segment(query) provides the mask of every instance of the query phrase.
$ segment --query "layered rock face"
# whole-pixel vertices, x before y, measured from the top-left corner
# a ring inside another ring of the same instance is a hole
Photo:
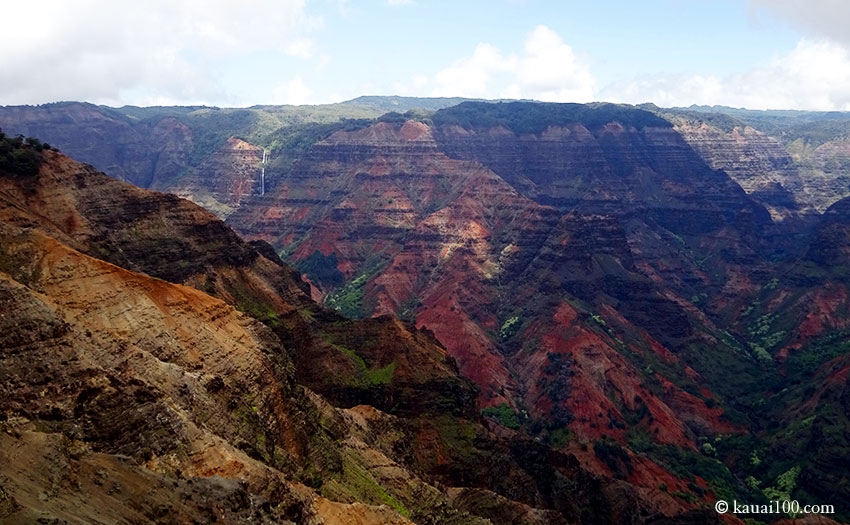
[[[232,136],[226,143],[197,167],[175,180],[165,183],[154,184],[153,189],[165,191],[193,201],[214,212],[221,218],[226,218],[233,209],[250,196],[262,193],[261,170],[264,156],[262,149]]]
[[[287,356],[266,327],[205,294],[127,271],[88,257],[33,231],[3,226],[3,244],[3,293],[3,410],[7,432],[3,458],[4,487],[14,503],[4,518],[24,521],[42,516],[84,521],[108,514],[117,521],[156,520],[159,513],[175,512],[192,520],[251,518],[250,500],[272,482],[280,487],[269,503],[274,506],[296,497],[295,488],[282,473],[254,458],[274,456],[279,465],[304,463],[309,429],[293,398],[292,370]],[[12,450],[53,458],[33,471]],[[284,517],[276,512],[260,512],[259,519],[272,520]],[[189,480],[211,476],[225,479],[202,481],[195,488]],[[185,494],[183,502],[168,494],[173,487]],[[40,384],[43,396],[30,394]]]
[[[243,173],[247,154],[251,149],[238,141],[267,146],[281,140],[278,131],[305,125],[337,123],[346,119],[375,118],[383,114],[382,104],[365,100],[317,106],[255,106],[251,108],[225,108],[198,106],[110,107],[77,102],[63,102],[32,106],[0,106],[0,126],[7,134],[39,137],[79,161],[89,163],[115,177],[145,188],[164,190],[174,184],[175,190],[187,190],[184,175],[190,180],[210,180],[209,173],[215,172],[229,180],[228,184],[216,186],[218,191],[226,195],[236,194],[243,196],[251,193],[245,184],[238,181],[247,177],[229,175],[230,171]],[[207,188],[201,185],[189,187],[192,196],[203,197],[205,203],[214,204]],[[226,214],[231,197],[223,197],[214,211]],[[391,104],[397,108],[418,104],[414,99]],[[424,101],[425,106],[445,107],[448,101],[432,104]]]
[[[475,159],[494,170],[525,196],[564,212],[615,215],[626,230],[630,246],[644,272],[668,280],[667,272],[677,274],[672,282],[684,283],[675,291],[688,297],[704,293],[713,297],[732,276],[750,272],[748,267],[757,266],[772,224],[767,210],[749,198],[727,174],[711,169],[666,121],[647,112],[602,105],[597,108],[565,104],[557,118],[548,118],[537,105],[516,103],[489,107],[468,103],[439,112],[433,119],[439,126],[438,139],[442,148],[457,158]],[[715,256],[721,254],[714,262],[715,272],[703,272],[697,261]],[[470,119],[463,129],[458,123]]]
[[[671,130],[657,130],[658,138],[635,138],[620,125],[604,123],[599,139],[579,124],[570,128],[586,143],[584,150],[570,144],[569,125],[544,132],[545,138],[509,135],[505,130],[469,130],[459,144],[484,160],[454,159],[442,151],[446,135],[437,140],[434,128],[421,122],[383,122],[352,132],[339,131],[311,148],[265,200],[249,202],[227,220],[247,237],[266,240],[289,255],[328,303],[357,316],[396,314],[435,334],[464,373],[480,386],[482,403],[506,417],[502,423],[532,425],[543,439],[577,453],[584,464],[608,476],[623,477],[652,493],[661,484],[688,492],[688,484],[648,459],[624,452],[639,468],[619,471],[581,448],[604,438],[627,444],[626,426],[638,428],[659,445],[696,449],[697,437],[739,431],[724,418],[715,394],[701,385],[707,380],[689,366],[690,350],[678,356],[668,348],[693,348],[696,355],[717,340],[702,331],[713,324],[680,297],[652,279],[662,271],[682,274],[661,260],[657,272],[648,277],[642,268],[660,243],[692,266],[696,265],[671,242],[685,242],[661,225],[668,224],[697,249],[722,243],[731,247],[727,258],[737,265],[755,252],[741,249],[741,239],[755,236],[741,216],[751,213],[769,221],[736,185],[731,196],[722,193],[733,183],[705,166],[681,139],[670,138]],[[585,203],[573,187],[571,160],[590,163],[580,175],[599,199]],[[686,183],[669,181],[687,162],[697,163],[692,178],[713,177],[698,183],[699,198]],[[559,201],[543,205],[520,193],[530,186],[506,181],[528,180],[538,185],[539,195],[560,192]],[[485,164],[504,170],[499,153],[504,151],[504,163],[537,164],[533,174],[507,172],[503,177]],[[660,198],[648,198],[634,177],[636,172],[656,181]],[[647,151],[617,151],[648,141],[668,145]],[[697,200],[709,202],[698,219],[674,221],[697,209]],[[557,208],[570,202],[585,206],[579,213]],[[620,169],[620,187],[602,191]],[[620,132],[631,137],[619,145],[611,144]],[[651,219],[632,217],[652,206]],[[718,276],[701,275],[693,280],[709,283]],[[645,160],[650,152],[668,160]],[[610,159],[629,159],[625,168]],[[441,133],[461,134],[458,127]],[[549,139],[548,150],[537,144]]]
[[[170,180],[180,174],[187,165],[194,145],[194,132],[174,117],[168,117],[134,126],[116,113],[85,103],[65,103],[35,107],[28,106],[6,107],[0,111],[0,128],[29,136],[39,137],[72,153],[76,159],[90,163],[120,179],[126,180],[140,187],[147,187]]]
[[[811,215],[812,211],[807,199],[802,198],[805,192],[803,180],[791,156],[777,140],[749,126],[736,126],[728,133],[704,123],[683,122],[675,128],[688,143],[712,168],[724,171],[738,183],[744,190],[766,206],[775,220],[794,218],[802,213]]]
[[[260,256],[257,250],[241,241],[234,233],[211,213],[189,202],[170,195],[150,192],[116,180],[54,152],[45,152],[51,167],[32,181],[5,178],[0,181],[0,199],[3,203],[0,216],[3,220],[24,227],[35,227],[83,252],[121,266],[172,282],[185,283],[216,293],[235,304],[241,299],[272,300],[282,308],[285,301],[294,304],[307,300],[299,283],[277,262]]]
[[[417,523],[427,520],[409,502],[427,500],[431,520],[438,505],[488,519],[533,523],[594,521],[571,501],[600,499],[607,521],[630,515],[611,500],[620,490],[644,512],[672,515],[719,498],[759,501],[794,481],[793,497],[813,503],[845,500],[847,287],[846,208],[840,201],[818,221],[815,213],[842,195],[841,139],[808,149],[786,146],[741,121],[730,127],[696,119],[664,121],[654,114],[613,105],[519,104],[467,104],[414,121],[397,116],[306,130],[290,149],[265,197],[243,193],[258,150],[235,140],[185,176],[187,195],[211,208],[252,242],[245,244],[211,215],[179,199],[133,190],[78,166],[41,175],[38,181],[2,183],[0,218],[21,227],[34,228],[87,255],[201,290],[263,322],[290,353],[296,380],[310,389],[306,405],[326,419],[319,425],[344,442],[341,465],[316,476],[334,481],[319,494],[340,502],[400,504]],[[380,485],[406,488],[366,497],[351,487],[364,471]],[[409,489],[420,481],[458,487],[437,494]],[[307,286],[278,261],[278,253],[297,267]],[[334,503],[320,500],[326,516],[339,515]],[[310,296],[346,315],[349,320],[310,301]],[[486,425],[476,419],[482,406]]]
[[[749,412],[759,390],[779,377],[763,360],[765,329],[759,314],[727,333],[727,318],[739,315],[753,295],[776,286],[770,257],[782,252],[791,237],[771,219],[782,207],[782,223],[790,224],[808,213],[794,198],[784,203],[757,180],[770,167],[768,178],[794,180],[793,171],[777,157],[776,142],[745,128],[731,138],[707,133],[701,156],[673,127],[641,114],[620,116],[620,121],[585,116],[583,122],[558,121],[526,129],[498,115],[469,121],[437,113],[431,123],[383,122],[352,132],[338,132],[309,149],[267,201],[248,203],[228,219],[244,235],[267,240],[294,261],[312,282],[313,295],[353,316],[396,314],[434,332],[465,374],[478,383],[485,413],[507,427],[520,427],[550,444],[570,451],[589,469],[630,482],[649,494],[662,485],[672,492],[693,493],[709,499],[727,491],[747,493],[730,475],[721,482],[703,461],[702,442],[721,447],[723,436],[745,434],[753,427],[740,414]],[[671,450],[693,459],[697,476],[688,480],[670,459]],[[757,468],[746,472],[770,484],[781,473]],[[745,181],[750,176],[749,195],[724,170]],[[738,147],[724,158],[719,153],[731,139]]]
[[[813,149],[805,148],[797,154],[799,156],[800,172],[803,179],[805,196],[819,211],[823,211],[831,205],[850,194],[850,142],[846,139],[839,139],[825,142]]]
[[[247,110],[194,107],[114,108],[74,102],[0,108],[0,126],[8,132],[40,137],[73,156],[113,175],[143,187],[167,190],[174,181],[176,194],[187,188],[174,177],[197,170],[204,163],[206,173],[217,170],[227,179],[226,171],[240,171],[240,155],[234,155],[229,168],[219,148],[227,149],[227,138],[237,136],[257,144],[269,145],[278,138],[278,125],[285,131],[302,123],[319,122],[327,123],[346,118],[378,117],[383,111],[402,111],[411,108],[434,110],[461,103],[463,99],[438,101],[423,99],[400,102],[379,96],[382,101],[362,99],[343,104],[300,108],[260,106]],[[749,193],[767,207],[776,219],[808,214],[808,207],[821,211],[849,193],[845,157],[847,141],[836,123],[843,117],[835,113],[789,115],[741,111],[730,108],[717,108],[713,111],[666,110],[651,106],[652,110],[675,123],[677,130],[711,167],[725,170]],[[232,211],[228,204],[215,200],[199,186],[188,193],[223,216]],[[559,134],[572,133],[578,159],[583,158],[581,148],[591,146],[580,138],[582,130],[553,130],[532,142],[544,142]],[[501,156],[505,164],[517,163],[509,153],[514,146],[508,144]],[[538,115],[534,119],[557,124],[557,120]],[[535,183],[524,181],[532,190]],[[525,169],[534,168],[526,162]]]
[[[681,109],[661,109],[651,108],[671,121],[698,153],[712,166],[726,171],[750,194],[769,209],[775,220],[793,223],[783,225],[792,230],[803,231],[810,227],[816,215],[850,193],[848,183],[847,142],[846,138],[848,123],[846,115],[839,112],[826,113],[753,111],[728,108],[717,108],[713,111]]]
[[[520,201],[520,209],[505,210],[522,221],[533,204],[520,198],[493,174],[480,166],[453,160],[437,152],[430,128],[420,123],[408,122],[400,125],[383,123],[355,132],[338,132],[312,148],[309,155],[296,165],[290,177],[280,182],[272,194],[262,201],[242,208],[228,220],[250,238],[258,238],[291,252],[293,260],[304,260],[316,253],[321,261],[332,254],[337,262],[330,269],[359,284],[336,300],[346,308],[343,312],[360,316],[401,311],[414,296],[420,270],[449,257],[455,248],[466,252],[468,246],[488,233],[482,215],[490,212],[482,204],[501,194],[500,203],[511,205],[510,200]],[[457,359],[464,373],[471,377],[492,382],[494,389],[510,388],[508,374],[498,352],[474,324],[470,322],[466,327],[473,332],[469,337],[449,337],[437,330],[436,335]],[[406,265],[404,258],[416,265],[416,274],[406,276],[380,271],[386,266],[397,267]],[[489,244],[478,245],[477,253],[484,259],[491,257]],[[469,211],[478,217],[450,217],[449,202],[457,215]],[[383,274],[392,282],[387,286],[380,281],[369,282]],[[436,251],[433,258],[425,257],[421,250]],[[482,260],[478,263],[492,266],[495,262]],[[486,191],[489,195],[475,195],[476,191]],[[453,351],[456,345],[463,345],[465,349]],[[452,237],[450,243],[443,242],[447,235]]]
[[[432,336],[388,318],[350,322],[312,303],[287,269],[264,244],[246,245],[208,213],[185,201],[132,187],[47,151],[37,177],[0,176],[0,379],[2,520],[15,522],[52,519],[74,522],[108,521],[118,523],[187,521],[397,524],[410,523],[633,523],[682,514],[685,520],[711,517],[670,496],[634,490],[628,483],[600,478],[582,468],[574,456],[552,450],[521,435],[490,430],[478,419],[474,391]],[[179,240],[166,267],[154,251],[140,249],[154,241],[166,245]],[[134,272],[97,257],[110,258],[139,270]],[[324,394],[333,404],[301,385],[302,381]],[[365,401],[397,416],[364,405]]]

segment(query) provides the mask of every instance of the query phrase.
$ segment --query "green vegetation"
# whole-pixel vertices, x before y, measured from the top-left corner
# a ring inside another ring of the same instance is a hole
[[[31,137],[26,139],[21,135],[14,137],[8,137],[0,129],[0,173],[20,177],[33,177],[37,175],[43,158],[40,152],[52,148],[47,144],[43,144],[37,139]]]
[[[673,125],[666,120],[650,112],[629,106],[605,103],[585,104],[567,104],[520,102],[491,103],[483,102],[466,102],[438,111],[431,118],[438,127],[456,125],[466,128],[485,128],[502,126],[518,134],[532,133],[537,134],[552,126],[561,126],[573,123],[579,123],[590,129],[597,129],[613,121],[640,129],[648,126],[669,128]]]
[[[795,466],[777,477],[775,485],[767,488],[763,491],[766,498],[770,500],[792,500],[791,495],[797,485],[797,479],[801,470],[799,466]]]
[[[375,505],[387,505],[395,509],[405,517],[410,517],[410,511],[380,485],[371,474],[355,460],[351,452],[342,457],[342,470],[338,478],[322,485],[321,494],[326,497],[342,501],[352,498],[359,501]]]
[[[568,443],[574,439],[574,436],[570,430],[566,427],[560,427],[558,428],[550,429],[547,434],[547,443],[554,448],[564,448]]]
[[[510,338],[516,333],[520,326],[520,320],[518,316],[514,316],[507,319],[502,325],[499,332],[500,339],[504,341]]]
[[[662,109],[650,104],[642,106],[665,117],[676,124],[698,124],[704,122],[727,133],[731,133],[735,127],[745,125],[742,121],[723,113],[714,113],[683,110],[674,110]]]
[[[474,424],[461,419],[457,419],[447,415],[440,415],[432,420],[442,442],[447,450],[451,452],[454,458],[462,462],[471,460],[477,455],[477,450],[474,443],[477,433]]]
[[[314,143],[338,129],[354,129],[368,125],[388,110],[354,103],[343,103],[312,106],[256,106],[249,108],[224,108],[200,106],[150,107],[127,106],[120,108],[112,108],[105,106],[91,106],[98,111],[113,118],[122,120],[133,126],[143,124],[152,127],[165,118],[173,118],[192,129],[193,147],[189,161],[190,166],[196,166],[225,143],[230,136],[240,137],[248,142],[272,148],[272,163],[266,174],[273,177],[281,171],[287,171],[296,157]]]
[[[785,364],[789,374],[797,376],[809,376],[821,365],[837,357],[850,353],[850,329],[831,333],[826,336],[810,342],[802,348],[796,350],[790,354]]]
[[[363,318],[366,314],[363,307],[363,297],[368,276],[364,274],[354,279],[348,283],[342,288],[327,296],[325,300],[326,305],[338,311],[345,316],[351,318]]]
[[[400,307],[397,317],[402,320],[407,322],[414,323],[416,316],[416,312],[423,304],[421,300],[417,297],[413,296],[404,302]]]
[[[594,322],[603,327],[604,327],[608,326],[604,319],[600,316],[596,314],[591,314],[590,317]]]
[[[391,363],[383,367],[367,370],[364,375],[364,379],[367,384],[371,386],[376,386],[389,384],[394,374],[397,367],[397,362],[391,362]]]
[[[342,285],[344,281],[344,276],[338,269],[338,259],[335,252],[326,256],[316,249],[311,255],[294,265],[299,272],[306,275],[314,284],[326,287],[334,287]]]
[[[435,111],[475,99],[471,99],[456,97],[431,97],[425,98],[417,97],[395,96],[361,96],[349,101],[341,103],[340,105],[366,108],[380,113],[393,112],[404,112],[415,110]]]
[[[367,316],[375,306],[364,304],[365,286],[370,279],[378,273],[388,261],[382,259],[382,253],[374,253],[369,256],[362,266],[363,270],[360,275],[341,288],[328,295],[325,300],[325,304],[349,318],[362,318]]]
[[[191,126],[193,134],[193,149],[189,159],[192,164],[196,165],[222,146],[232,136],[243,136],[258,119],[253,112],[243,109],[227,110],[205,109],[190,113],[182,119],[187,124]]]
[[[237,305],[237,309],[273,328],[279,327],[280,323],[278,316],[272,306],[267,304],[262,303],[251,297],[247,296],[238,300]]]
[[[742,443],[739,439],[746,439],[739,436],[728,442],[704,443],[702,447],[704,454],[690,449],[684,449],[670,445],[661,445],[654,442],[644,430],[630,429],[628,435],[629,448],[634,452],[644,454],[679,478],[695,482],[695,475],[703,478],[717,498],[730,500],[735,499],[757,501],[758,495],[735,478],[724,463],[713,456],[722,457],[726,455],[730,446],[752,446],[750,442]],[[701,494],[702,489],[691,489]]]
[[[351,119],[343,118],[333,122],[305,122],[279,128],[266,138],[271,150],[272,156],[277,157],[284,155],[292,157],[310,148],[313,144],[326,138],[337,131],[354,131],[365,128],[374,123],[372,119]]]
[[[315,315],[313,311],[309,308],[298,308],[299,315],[304,321],[308,323],[312,323],[315,319]]]
[[[516,412],[506,403],[502,402],[501,404],[495,407],[487,407],[482,410],[482,415],[494,420],[505,427],[517,430],[520,428],[520,423]]]
[[[775,347],[785,338],[786,332],[782,330],[774,331],[772,329],[778,315],[767,313],[758,318],[748,326],[748,333],[749,345],[755,357],[762,363],[769,364],[774,361],[769,351]]]
[[[608,439],[603,439],[595,442],[593,446],[594,453],[611,471],[617,478],[623,479],[629,476],[633,469],[631,458],[627,452],[615,441]]]
[[[341,345],[336,344],[332,344],[332,346],[346,356],[355,364],[356,370],[356,374],[353,380],[353,386],[374,387],[386,385],[390,383],[397,367],[397,363],[394,361],[382,367],[369,367],[362,357],[358,355],[355,351]]]
[[[749,125],[783,142],[786,146],[798,141],[811,150],[824,143],[839,138],[846,137],[850,118],[847,113],[786,110],[754,110],[714,106],[693,106],[687,109],[664,109],[659,112],[672,120],[676,118],[685,118],[699,122],[705,122],[728,133],[736,126]]]

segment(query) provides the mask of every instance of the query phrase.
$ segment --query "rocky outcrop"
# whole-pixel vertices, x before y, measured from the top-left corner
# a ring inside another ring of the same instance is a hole
[[[825,142],[813,149],[804,150],[798,161],[803,182],[803,188],[806,197],[818,211],[824,211],[831,205],[850,194],[850,140],[844,138]]]
[[[206,159],[197,167],[173,181],[154,184],[153,189],[164,191],[190,200],[215,213],[221,218],[225,218],[246,199],[262,192],[261,172],[264,154],[263,149],[235,137],[230,137],[224,145]]]
[[[677,125],[676,129],[688,143],[712,168],[724,171],[748,193],[766,206],[775,220],[795,219],[800,215],[812,215],[814,211],[804,196],[804,182],[793,159],[779,141],[749,126],[736,126],[728,133],[719,128],[710,126],[704,122],[698,124],[686,121]]]
[[[0,220],[36,228],[59,237],[87,254],[173,282],[184,283],[218,297],[267,324],[294,352],[304,383],[328,395],[333,380],[339,380],[338,388],[355,389],[334,399],[348,406],[368,402],[389,410],[426,409],[429,396],[447,395],[440,405],[446,410],[468,414],[475,411],[471,386],[458,378],[456,370],[434,340],[430,342],[424,334],[409,334],[403,326],[366,321],[342,331],[337,327],[348,326],[340,316],[317,308],[310,300],[298,276],[283,265],[268,245],[258,240],[252,246],[244,242],[212,214],[195,205],[169,195],[142,190],[113,179],[49,151],[49,167],[44,168],[34,184],[11,178],[0,178]],[[351,346],[357,332],[370,344]],[[408,341],[401,348],[394,345],[399,341]]]
[[[262,484],[276,479],[282,490],[270,503],[274,506],[295,495],[277,468],[306,466],[308,435],[304,412],[295,405],[291,363],[266,327],[201,292],[130,272],[86,256],[38,233],[3,225],[3,261],[25,254],[26,263],[4,268],[1,275],[5,332],[2,348],[3,407],[9,444],[35,455],[48,454],[56,460],[22,476],[25,456],[3,454],[4,475],[14,480],[3,487],[17,499],[19,517],[45,511],[63,519],[84,519],[117,492],[116,500],[138,498],[149,485],[154,491],[135,512],[151,521],[169,508],[164,484],[180,486],[187,493],[233,494],[234,500],[222,502],[221,515],[250,513],[249,494],[262,494]],[[83,483],[109,486],[91,491],[104,499],[79,509],[68,506],[76,498],[85,498]],[[188,480],[212,475],[241,480],[248,485],[202,482],[196,490]],[[195,509],[183,504],[188,515],[215,515],[215,507]],[[133,504],[114,511],[126,518],[133,516]],[[42,389],[43,395],[32,396],[33,389]]]
[[[479,161],[510,183],[520,194],[561,211],[615,216],[622,224],[635,259],[643,272],[670,283],[678,294],[688,297],[704,294],[712,300],[723,285],[740,274],[752,275],[763,253],[774,249],[784,238],[774,230],[767,210],[745,194],[739,185],[723,172],[712,169],[668,122],[648,112],[606,104],[594,106],[514,104],[486,105],[468,103],[436,113],[434,119],[438,144],[452,157]],[[715,272],[704,272],[700,266],[707,258],[712,258]],[[665,275],[674,266],[676,277]],[[557,116],[546,116],[544,109]]]

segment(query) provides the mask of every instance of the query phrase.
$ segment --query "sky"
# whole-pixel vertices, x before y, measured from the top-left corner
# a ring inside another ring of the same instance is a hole
[[[850,0],[613,0],[593,2],[564,0],[184,0],[42,0],[37,3],[5,2],[0,44],[0,105],[38,104],[72,99],[110,105],[210,105],[229,107],[263,104],[313,104],[338,102],[364,95],[455,96],[483,98],[520,98],[559,102],[605,101],[631,103],[651,102],[660,106],[721,105],[759,109],[850,110]]]

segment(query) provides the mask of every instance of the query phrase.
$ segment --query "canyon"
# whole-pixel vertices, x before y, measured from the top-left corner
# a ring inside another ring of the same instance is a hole
[[[35,456],[49,450],[67,473],[106,470],[147,488],[176,482],[185,515],[241,520],[247,507],[212,508],[216,495],[268,502],[260,514],[300,522],[357,514],[362,523],[451,523],[664,522],[715,519],[708,505],[719,498],[755,501],[786,490],[802,501],[837,504],[840,518],[850,497],[847,434],[850,430],[847,295],[850,214],[846,138],[850,126],[804,113],[775,122],[756,112],[710,108],[449,101],[425,108],[419,99],[397,100],[398,113],[370,100],[309,109],[107,108],[73,103],[0,109],[0,128],[40,137],[93,168],[48,151],[36,178],[6,176],[1,179],[5,310],[29,321],[9,328],[5,360],[8,442]],[[64,484],[73,483],[46,464],[37,478],[4,480],[7,516],[37,508],[67,513]],[[110,411],[127,402],[139,419],[135,427],[118,425]],[[81,480],[77,492],[122,500],[102,486]],[[23,375],[29,355],[38,352],[45,379]],[[256,189],[262,151],[270,153],[263,196]],[[162,505],[176,505],[168,492],[144,488]],[[155,425],[167,423],[178,438],[167,443]],[[46,397],[32,394],[45,381],[54,385]],[[272,478],[280,489],[271,495],[262,487]],[[37,490],[58,495],[43,504]],[[3,476],[15,466],[4,456]]]

